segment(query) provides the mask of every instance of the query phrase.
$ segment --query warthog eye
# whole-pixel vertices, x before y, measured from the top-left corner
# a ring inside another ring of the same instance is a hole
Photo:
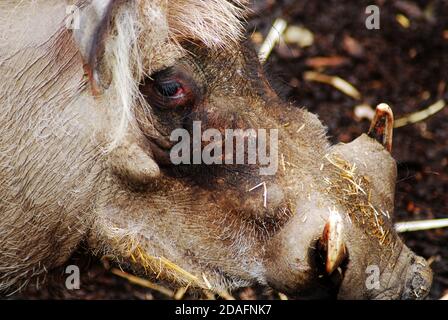
[[[156,87],[160,94],[164,97],[172,99],[178,99],[183,97],[185,93],[185,91],[182,86],[182,84],[174,80],[172,81],[158,83],[157,82]]]
[[[146,80],[140,87],[141,91],[151,106],[163,109],[170,109],[178,107],[183,107],[192,106],[196,100],[197,92],[197,87],[192,79],[183,72],[172,68],[169,68],[156,73]]]

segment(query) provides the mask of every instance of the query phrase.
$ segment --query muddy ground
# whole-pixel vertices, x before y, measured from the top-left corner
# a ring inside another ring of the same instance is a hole
[[[266,63],[266,68],[271,76],[273,85],[286,98],[318,114],[327,127],[332,142],[348,142],[368,130],[369,119],[360,119],[355,116],[355,107],[361,104],[375,105],[382,102],[390,104],[397,118],[426,108],[440,99],[448,100],[448,1],[401,1],[395,0],[359,1],[319,0],[309,1],[287,0],[258,0],[253,6],[254,10],[249,19],[249,35],[257,45],[260,35],[265,37],[277,17],[282,17],[291,25],[303,26],[314,34],[314,43],[305,49],[293,44],[277,46]],[[395,129],[393,154],[398,163],[398,177],[395,219],[401,221],[448,217],[448,106],[425,121]],[[135,299],[167,299],[163,294],[133,284],[112,274],[95,258],[78,253],[71,260],[82,267],[82,289],[70,292],[54,284],[39,290],[32,288],[16,297],[28,298]],[[435,276],[430,298],[436,299],[448,293],[448,229],[402,234],[406,244],[419,254],[431,261]],[[357,88],[363,97],[357,100],[348,96],[329,85],[304,80],[304,73],[311,70],[341,77]],[[365,26],[365,9],[370,3],[380,6],[381,18],[379,30],[368,30]],[[236,298],[247,299],[280,297],[269,289],[258,288],[247,288],[233,294]],[[61,270],[52,275],[63,283]],[[205,297],[198,293],[187,293],[186,297]],[[325,61],[313,59],[317,57],[331,57]]]

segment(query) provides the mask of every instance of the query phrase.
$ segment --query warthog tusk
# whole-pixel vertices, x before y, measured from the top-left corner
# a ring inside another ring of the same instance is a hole
[[[343,225],[342,218],[339,213],[334,209],[330,209],[330,213],[328,221],[325,225],[324,230],[322,236],[320,240],[320,246],[326,255],[325,268],[327,273],[330,274],[339,267],[342,262],[346,258],[347,254],[345,245],[343,241]]]
[[[371,138],[375,139],[379,142],[391,153],[392,147],[393,134],[394,118],[393,113],[390,107],[387,104],[383,103],[376,107],[375,114],[368,132],[368,134]]]

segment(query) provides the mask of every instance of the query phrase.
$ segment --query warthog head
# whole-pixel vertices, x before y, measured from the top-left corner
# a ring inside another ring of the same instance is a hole
[[[0,5],[1,34],[4,44],[0,45],[1,103],[0,176],[0,289],[10,290],[63,263],[83,240],[95,254],[113,256],[117,262],[140,273],[163,275],[167,278],[220,292],[258,283],[297,297],[379,298],[424,298],[429,291],[432,275],[425,260],[413,254],[398,237],[391,222],[397,166],[390,154],[392,114],[385,106],[379,108],[369,136],[365,134],[349,144],[329,145],[324,127],[315,115],[281,100],[268,84],[253,48],[241,37],[241,22],[245,9],[243,1],[193,0],[78,1],[71,9],[73,16],[69,30],[64,25],[68,2],[47,0],[40,2],[7,1]]]

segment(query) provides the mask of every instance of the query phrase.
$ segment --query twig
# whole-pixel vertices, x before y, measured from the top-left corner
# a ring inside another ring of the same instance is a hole
[[[355,87],[345,80],[339,77],[335,76],[331,76],[317,72],[312,71],[304,72],[304,78],[305,80],[318,82],[330,85],[349,96],[357,100],[361,99],[361,94]]]
[[[114,274],[129,281],[130,282],[140,286],[154,290],[159,292],[171,298],[173,298],[174,294],[174,292],[162,286],[153,283],[147,280],[127,273],[116,268],[114,268],[110,271]]]
[[[445,101],[442,99],[428,107],[424,109],[411,114],[396,120],[393,127],[397,128],[422,121],[426,119],[440,111],[446,106]]]
[[[281,18],[277,18],[275,21],[268,34],[259,51],[259,59],[261,63],[264,63],[268,58],[270,54],[275,46],[279,41],[287,26],[287,22]]]
[[[448,218],[443,219],[422,220],[418,221],[400,222],[399,222],[395,224],[395,228],[397,232],[401,233],[406,232],[418,231],[434,229],[443,228],[447,228],[448,226]]]

